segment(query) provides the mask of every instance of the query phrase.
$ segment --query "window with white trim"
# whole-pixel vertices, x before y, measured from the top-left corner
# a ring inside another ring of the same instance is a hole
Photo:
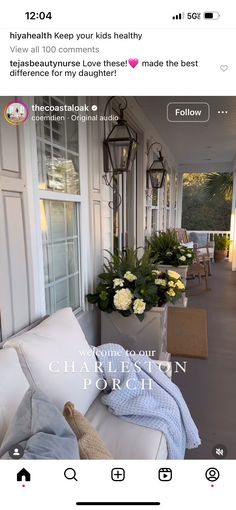
[[[79,146],[79,134],[78,123],[73,121],[62,111],[51,118],[53,111],[49,111],[48,119],[37,121],[36,126],[38,161],[39,188],[42,238],[43,250],[46,311],[49,315],[62,307],[71,306],[75,311],[81,308],[80,238],[79,232],[80,220],[80,204],[81,200],[80,191]],[[60,97],[36,97],[34,103],[50,107],[58,107],[58,112],[65,103],[78,105],[78,97],[70,97],[64,98]]]
[[[131,171],[129,172],[114,176],[113,203],[113,247],[114,251],[122,251],[129,247],[130,248],[136,248],[137,238],[137,157],[136,157]],[[138,141],[138,134],[133,128],[129,126],[131,132],[136,141]]]

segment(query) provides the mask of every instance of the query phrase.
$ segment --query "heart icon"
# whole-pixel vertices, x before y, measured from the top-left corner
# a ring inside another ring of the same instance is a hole
[[[133,68],[134,68],[138,65],[139,61],[139,59],[137,58],[130,58],[128,61],[129,65]]]
[[[228,70],[228,65],[221,65],[220,67],[221,71],[225,72],[226,71]]]

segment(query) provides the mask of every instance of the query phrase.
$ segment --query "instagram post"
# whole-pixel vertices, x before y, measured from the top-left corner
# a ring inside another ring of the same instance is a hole
[[[236,96],[75,96],[0,96],[0,371],[2,378],[0,393],[0,459],[47,460],[208,460],[236,458],[235,430],[236,426],[235,400],[236,262]],[[131,59],[130,66],[139,64]]]

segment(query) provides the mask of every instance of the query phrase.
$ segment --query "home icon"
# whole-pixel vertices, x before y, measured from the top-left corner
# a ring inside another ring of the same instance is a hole
[[[17,474],[17,481],[21,482],[23,481],[27,481],[28,483],[31,479],[31,476],[29,472],[24,468],[20,470]]]

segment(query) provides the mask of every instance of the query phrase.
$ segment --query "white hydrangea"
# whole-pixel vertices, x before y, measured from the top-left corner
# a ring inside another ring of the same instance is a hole
[[[156,279],[155,280],[155,284],[158,285],[165,287],[166,285],[166,281],[167,280],[158,278]]]
[[[121,278],[115,278],[113,281],[113,288],[119,287],[123,287],[124,285],[124,280]]]
[[[152,270],[152,273],[153,275],[158,277],[161,273],[161,271],[159,270]]]
[[[122,310],[124,311],[129,309],[131,305],[132,301],[133,295],[129,289],[125,288],[126,289],[121,289],[117,291],[116,291],[115,295],[113,299],[114,304],[117,310]]]
[[[167,292],[167,293],[170,297],[174,297],[176,294],[172,288],[170,288]]]
[[[126,271],[125,275],[124,273],[124,278],[128,280],[130,282],[132,282],[136,280],[138,278],[132,273],[130,272],[132,271]]]
[[[187,256],[189,258],[193,257],[192,256],[192,254],[188,253]]]
[[[167,272],[171,279],[172,278],[177,279],[177,280],[180,279],[180,274],[172,270],[168,270]]]
[[[143,299],[135,299],[133,304],[133,308],[134,314],[139,315],[139,314],[143,314],[145,310],[146,306],[146,304]]]
[[[186,258],[183,254],[179,259],[179,260],[184,262],[185,260],[186,262]]]
[[[180,280],[178,280],[175,285],[178,289],[183,290],[185,289],[185,287],[184,283]]]

